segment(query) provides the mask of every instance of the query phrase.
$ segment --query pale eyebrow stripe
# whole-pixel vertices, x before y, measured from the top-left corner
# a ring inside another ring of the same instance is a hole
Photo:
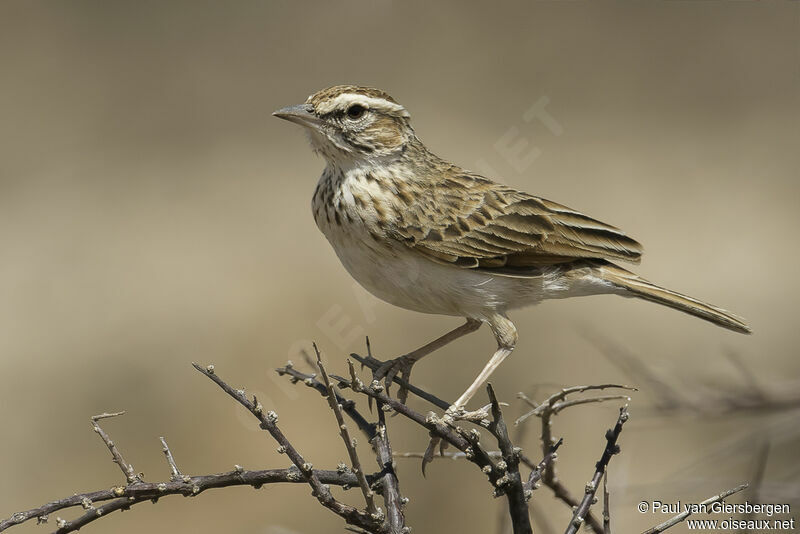
[[[359,104],[367,108],[396,114],[407,118],[409,115],[405,108],[401,105],[381,98],[373,97],[355,93],[344,93],[329,101],[320,103],[318,110],[321,113],[328,113],[337,109],[343,109],[354,104]]]

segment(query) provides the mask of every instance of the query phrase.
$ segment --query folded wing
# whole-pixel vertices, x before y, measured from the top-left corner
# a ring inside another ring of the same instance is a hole
[[[521,192],[470,173],[465,172],[452,175],[431,186],[425,197],[407,207],[393,232],[409,246],[435,260],[467,268],[496,269],[501,270],[517,267],[533,267],[567,262],[582,258],[596,258],[622,260],[636,263],[640,260],[642,249],[641,245],[618,229],[559,204]]]

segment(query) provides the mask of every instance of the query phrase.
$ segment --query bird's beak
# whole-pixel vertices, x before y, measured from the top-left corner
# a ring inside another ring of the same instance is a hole
[[[308,127],[315,127],[321,123],[320,119],[314,114],[312,105],[307,104],[300,104],[302,105],[297,105],[285,107],[273,112],[273,116]]]

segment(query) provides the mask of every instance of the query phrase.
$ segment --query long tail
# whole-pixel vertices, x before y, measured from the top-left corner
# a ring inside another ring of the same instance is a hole
[[[604,262],[596,267],[596,274],[602,279],[628,291],[637,297],[665,305],[708,321],[725,328],[738,332],[748,334],[752,333],[750,327],[740,318],[725,310],[682,294],[657,286],[633,273],[609,262]]]

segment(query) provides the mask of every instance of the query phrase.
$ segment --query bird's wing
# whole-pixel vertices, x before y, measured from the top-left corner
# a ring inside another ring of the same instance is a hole
[[[618,229],[556,203],[524,193],[467,172],[453,174],[430,187],[422,198],[408,206],[393,229],[396,236],[410,247],[435,260],[466,268],[501,269],[538,266],[568,262],[581,258],[617,259],[637,263],[643,251],[641,245]]]

